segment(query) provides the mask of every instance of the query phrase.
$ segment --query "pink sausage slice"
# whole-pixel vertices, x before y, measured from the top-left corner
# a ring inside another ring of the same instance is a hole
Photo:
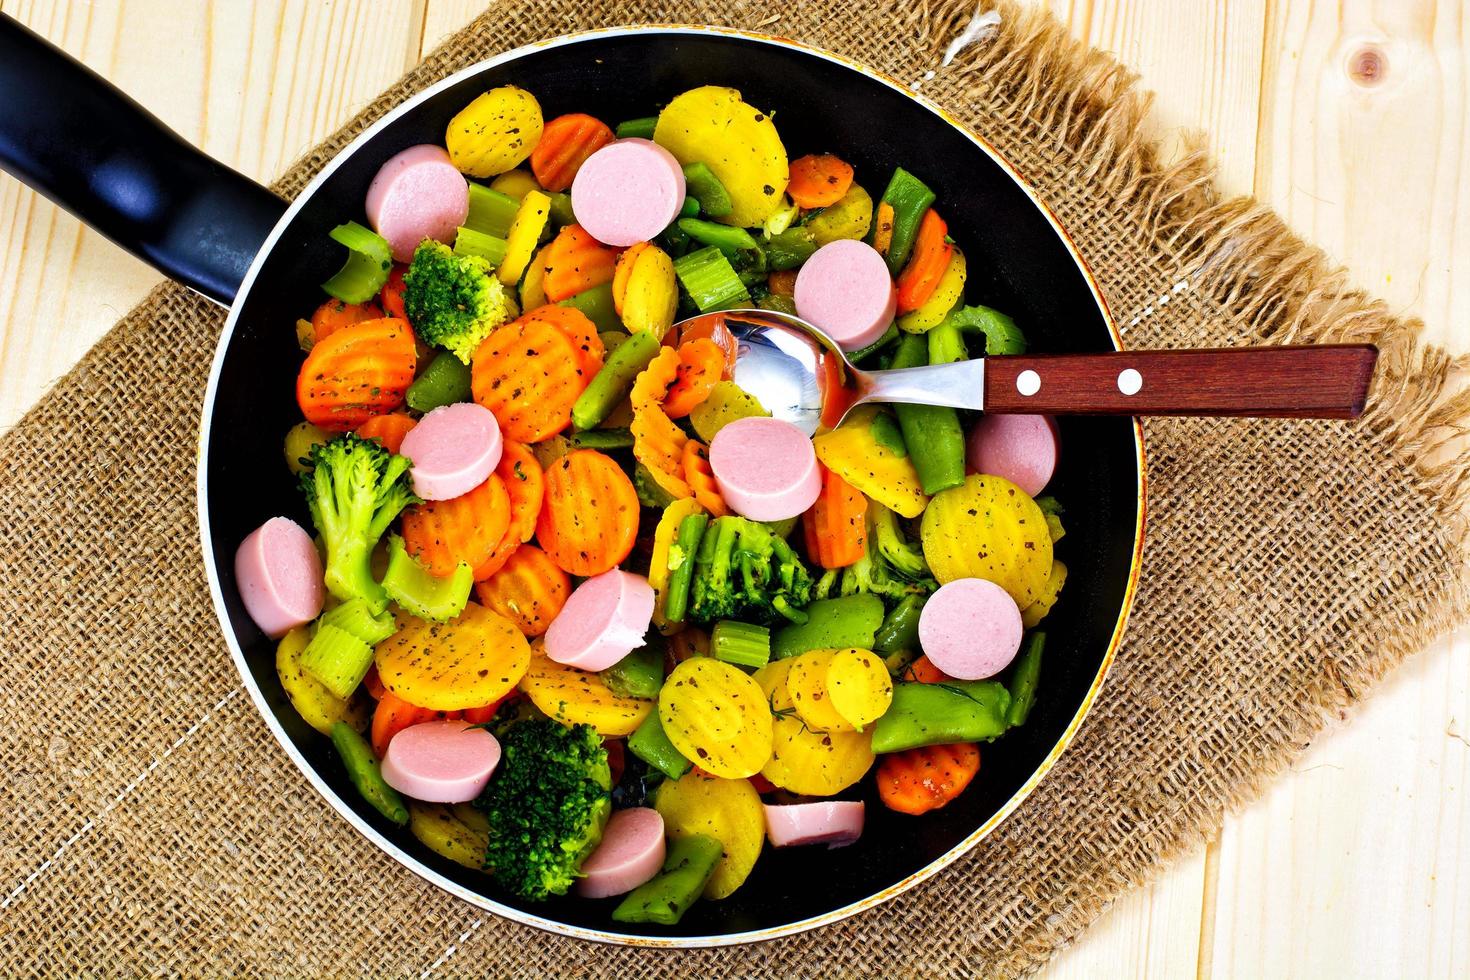
[[[780,847],[826,843],[831,848],[846,846],[859,838],[864,827],[865,807],[863,801],[826,801],[791,805],[764,805],[767,835],[773,846]]]
[[[433,409],[404,437],[399,452],[412,461],[411,479],[414,492],[425,500],[447,500],[463,495],[485,481],[495,469],[502,455],[503,441],[497,420],[491,411],[476,403],[457,403]]]
[[[685,196],[685,179],[677,159],[666,149],[648,140],[629,138],[611,143],[594,152],[578,169],[571,188],[573,211],[578,223],[597,240],[610,246],[625,247],[654,238],[678,216]]]
[[[390,243],[394,260],[409,263],[417,246],[426,238],[447,243],[453,242],[457,229],[467,219],[469,206],[468,183],[451,162],[446,149],[432,144],[421,144],[402,151],[385,162],[369,185],[365,205],[366,214],[373,229]]]
[[[740,515],[757,521],[776,521],[800,515],[816,501],[821,489],[821,477],[816,456],[809,437],[793,424],[779,419],[753,417],[737,420],[720,429],[712,441],[709,452],[709,463],[722,495],[731,508]]]
[[[260,629],[272,638],[278,638],[290,630],[313,620],[321,611],[324,600],[323,569],[319,553],[307,532],[292,520],[276,516],[242,540],[235,557],[235,577],[246,610]]]
[[[794,300],[799,316],[820,328],[845,351],[858,350],[877,341],[894,320],[896,308],[896,290],[883,257],[871,246],[860,241],[844,239],[827,244],[816,251],[800,269],[794,286]]]
[[[1023,628],[1020,612],[1014,600],[1001,586],[984,579],[966,578],[953,581],[939,588],[923,606],[917,630],[923,651],[937,668],[955,678],[965,680],[983,679],[997,674],[1013,660],[1020,646]]]
[[[644,643],[654,609],[654,592],[646,578],[614,568],[588,579],[575,589],[545,634],[545,651],[550,660],[587,671],[599,671],[615,664]]]
[[[1053,475],[1059,456],[1059,433],[1055,419],[1041,415],[1001,415],[987,414],[981,416],[971,429],[967,442],[967,463],[972,472],[1004,477],[1014,483],[1030,496],[1035,497],[1043,490]]]
[[[601,843],[580,868],[581,877],[576,886],[577,894],[587,898],[604,898],[626,893],[651,879],[660,869],[665,859],[666,845],[663,819],[655,809],[641,807],[620,810],[613,813],[605,829]]]
[[[402,793],[424,802],[457,803],[471,801],[483,791],[501,756],[501,746],[491,733],[461,720],[428,721],[405,728],[393,737],[382,761],[381,772],[385,782]]]

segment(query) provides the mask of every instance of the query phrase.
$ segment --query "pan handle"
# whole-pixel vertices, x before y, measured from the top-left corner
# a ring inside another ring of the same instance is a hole
[[[285,202],[265,188],[200,152],[110,83],[7,15],[0,14],[0,167],[171,278],[224,305],[231,304],[251,262],[286,209]]]

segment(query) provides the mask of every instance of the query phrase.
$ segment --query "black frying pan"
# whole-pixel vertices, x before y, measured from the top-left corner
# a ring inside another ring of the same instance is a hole
[[[977,783],[949,807],[917,819],[887,811],[866,786],[868,825],[860,842],[838,853],[815,847],[766,852],[748,882],[727,901],[698,903],[677,927],[628,929],[608,919],[612,903],[567,899],[534,905],[496,890],[483,876],[434,855],[365,804],[346,780],[327,740],[305,725],[286,701],[273,668],[273,644],[256,629],[237,597],[231,558],[240,539],[270,516],[284,514],[306,524],[305,508],[280,459],[282,434],[299,418],[292,393],[300,358],[292,324],[323,299],[320,287],[344,258],[326,232],[346,219],[362,220],[365,187],[384,160],[411,144],[442,141],[448,119],[484,89],[512,82],[535,93],[547,116],[583,110],[610,122],[650,114],[679,91],[706,83],[736,86],[750,103],[774,110],[790,155],[831,149],[855,164],[859,181],[876,190],[898,164],[912,169],[936,190],[952,232],[971,258],[967,298],[1012,313],[1038,352],[1096,352],[1119,347],[1118,335],[1085,265],[1051,215],[991,146],[904,88],[851,62],[783,40],[709,28],[628,28],[579,35],[516,50],[452,76],[389,113],[333,160],[292,205],[198,152],[110,85],[10,19],[0,15],[0,165],[164,273],[230,308],[204,404],[198,498],[205,563],[226,640],[264,719],[304,774],[352,825],[411,870],[490,911],[558,932],[609,941],[710,945],[771,937],[830,922],[888,898],[954,860],[1019,804],[1065,748],[1095,695],[1122,633],[1136,578],[1144,510],[1141,430],[1129,418],[1062,418],[1062,464],[1049,490],[1069,507],[1068,535],[1059,548],[1070,569],[1067,589],[1047,620],[1048,641],[1038,703],[1026,725],[985,749]]]

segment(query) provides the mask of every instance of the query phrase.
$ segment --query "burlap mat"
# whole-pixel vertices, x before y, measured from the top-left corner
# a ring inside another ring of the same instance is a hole
[[[1002,29],[942,68],[939,55],[973,13],[966,1],[885,9],[833,0],[788,4],[512,0],[454,38],[281,179],[287,194],[380,113],[452,70],[536,38],[616,22],[708,22],[778,31],[857,57],[921,88],[1001,146],[1057,211],[1099,277],[1131,345],[1167,346],[1369,339],[1385,350],[1371,413],[1361,423],[1150,422],[1151,523],[1144,575],[1127,643],[1078,741],[1020,811],[950,870],[877,910],[806,936],[731,950],[676,953],[583,945],[499,920],[441,893],[381,855],[312,793],[257,717],[220,638],[200,567],[193,495],[197,413],[222,313],[176,286],[158,288],[19,424],[0,449],[0,955],[6,972],[596,976],[793,976],[1014,974],[1036,968],[1089,924],[1115,896],[1213,833],[1226,809],[1251,797],[1338,711],[1361,697],[1385,671],[1455,622],[1466,604],[1463,461],[1423,462],[1464,421],[1470,401],[1446,395],[1449,358],[1416,345],[1413,325],[1392,319],[1257,204],[1213,201],[1208,170],[1196,159],[1163,170],[1138,136],[1145,105],[1122,68],[1073,42],[1053,20],[1001,3]]]

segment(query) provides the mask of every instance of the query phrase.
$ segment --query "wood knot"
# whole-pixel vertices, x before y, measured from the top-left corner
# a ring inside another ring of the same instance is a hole
[[[1355,83],[1366,88],[1376,86],[1383,81],[1388,69],[1387,57],[1377,45],[1366,44],[1359,47],[1348,56],[1346,68],[1349,78]]]

